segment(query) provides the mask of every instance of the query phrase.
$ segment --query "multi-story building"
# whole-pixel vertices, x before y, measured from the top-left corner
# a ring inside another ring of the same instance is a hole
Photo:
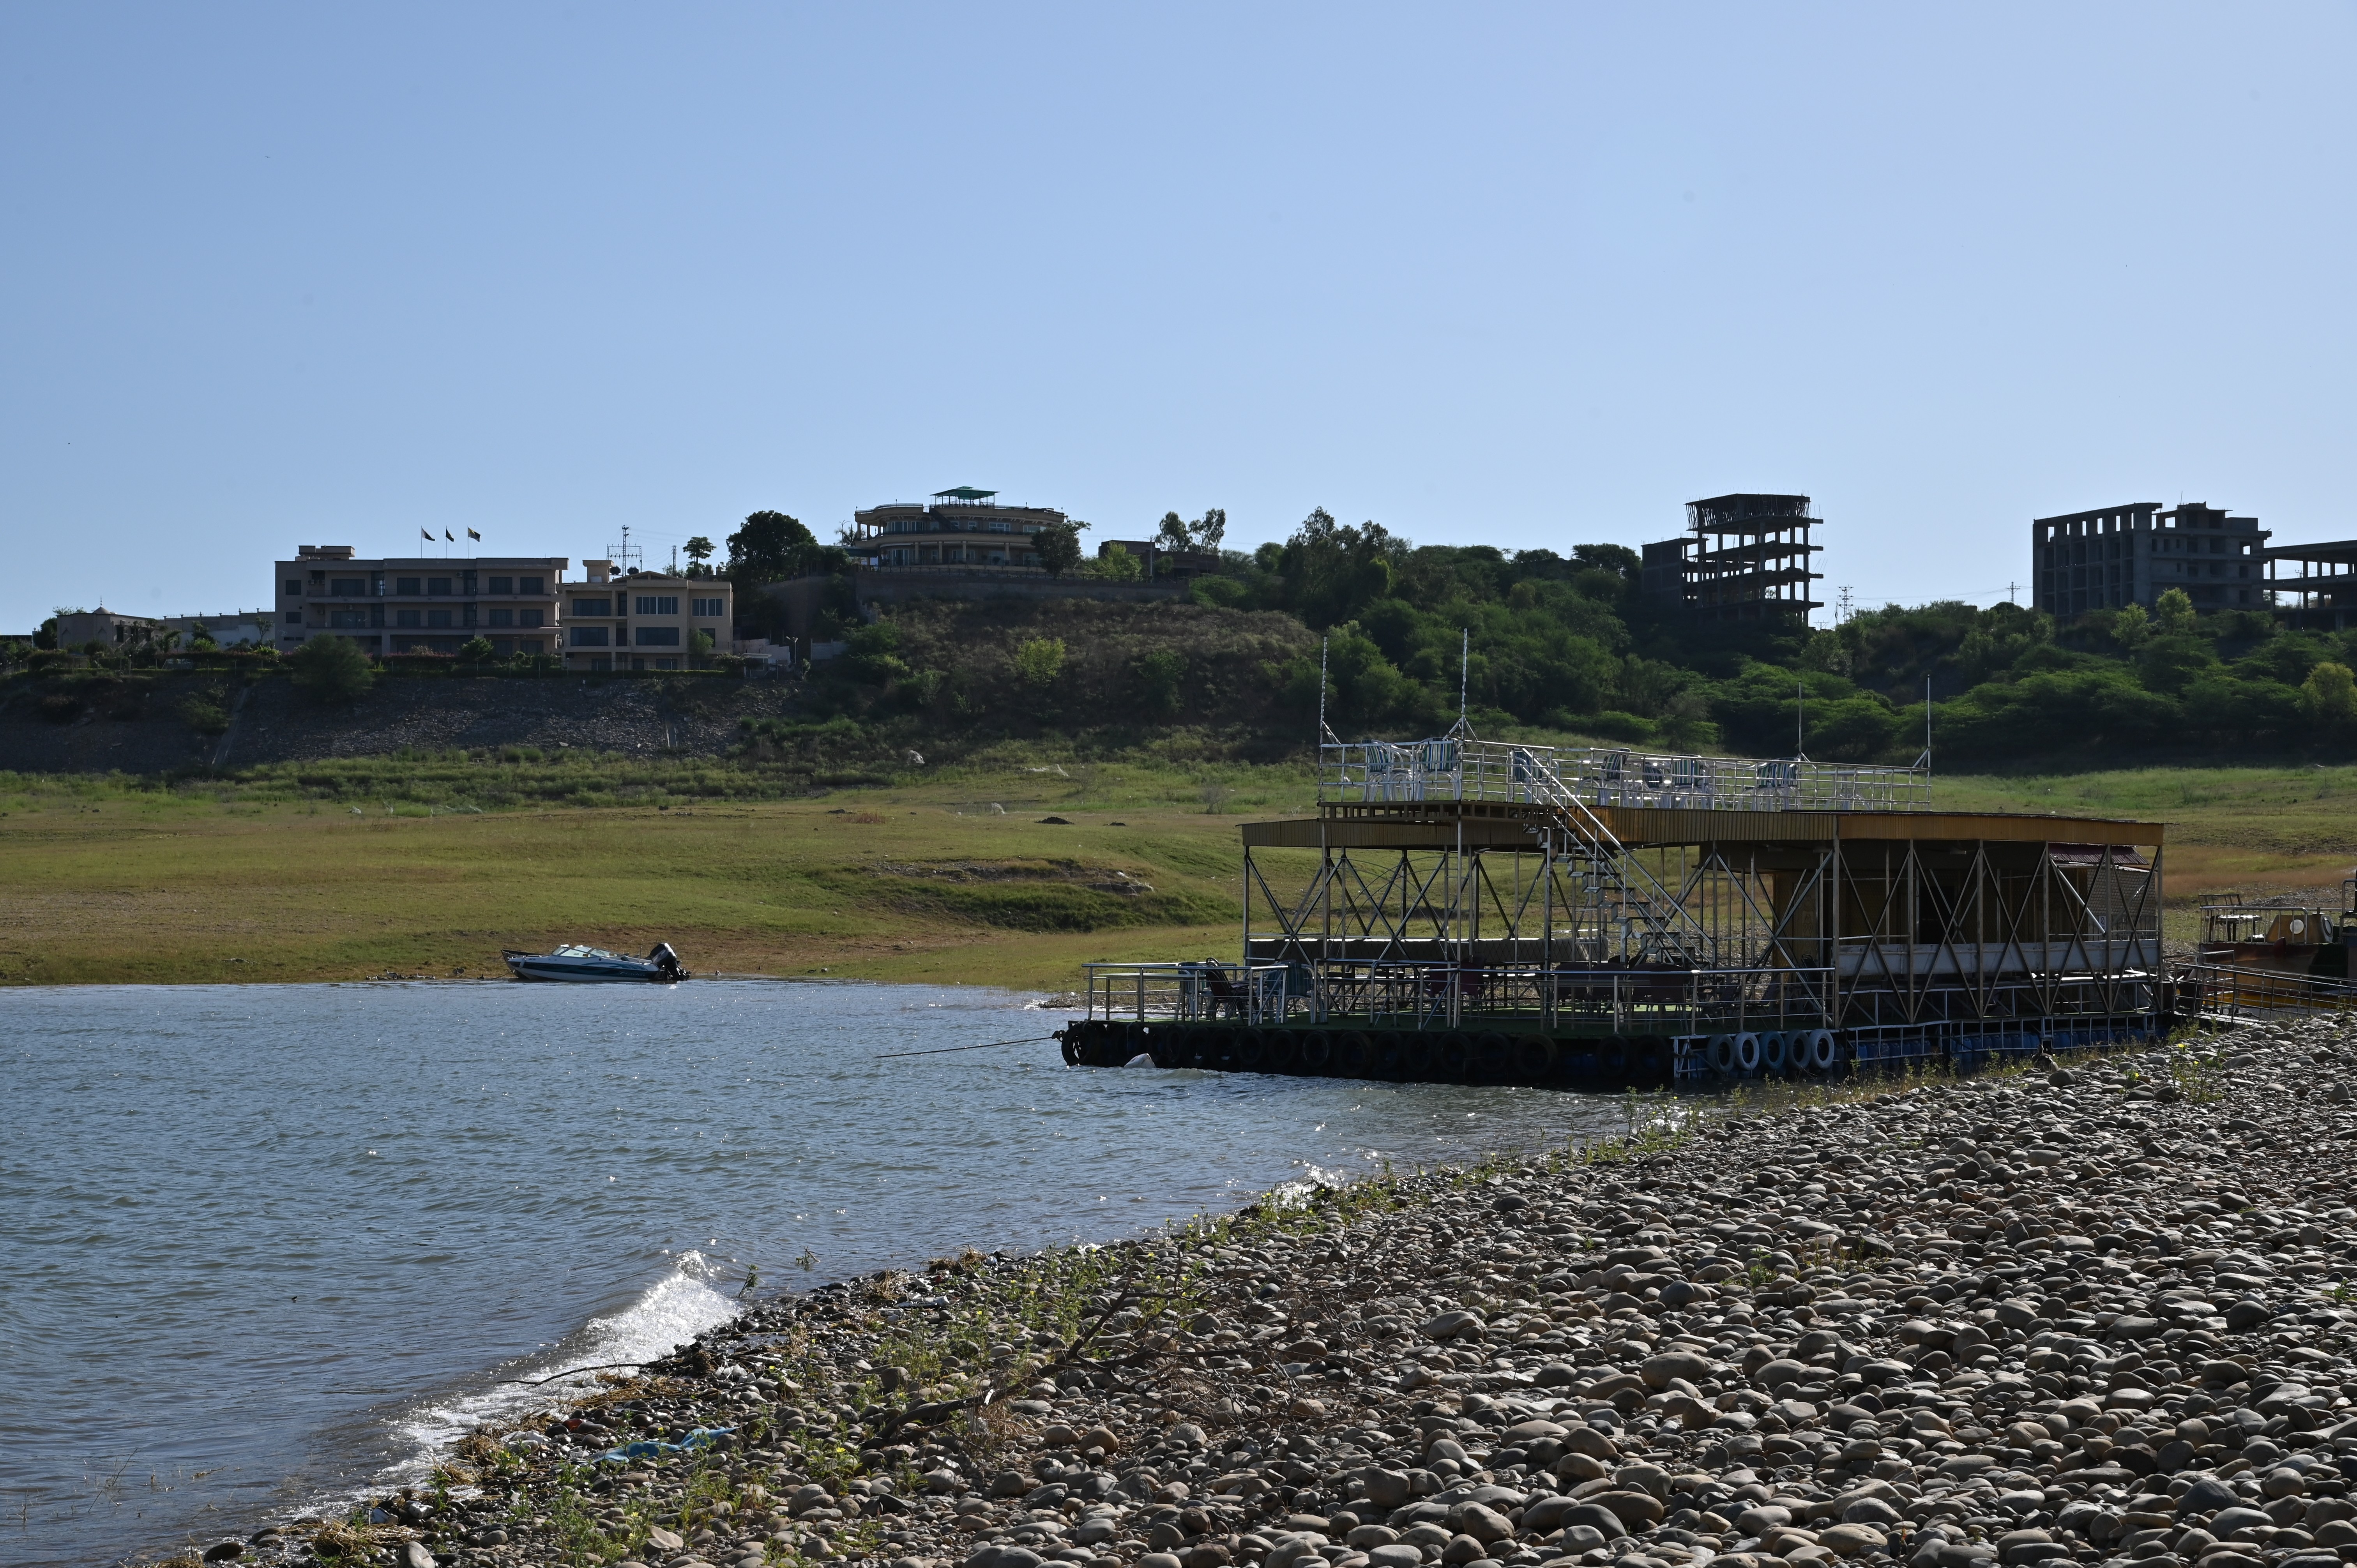
[[[1738,493],[1687,503],[1688,533],[1642,546],[1640,590],[1649,597],[1680,607],[1690,615],[1711,620],[1795,620],[1803,623],[1820,604],[1811,597],[1812,585],[1823,575],[1810,568],[1810,558],[1824,548],[1810,542],[1815,524],[1809,496]]]
[[[2169,588],[2183,588],[2197,609],[2266,608],[2270,602],[2264,574],[2270,531],[2261,529],[2255,518],[2228,516],[2224,510],[2194,501],[2166,511],[2156,502],[2132,503],[2034,520],[2032,527],[2032,607],[2065,620],[2084,613],[2136,604],[2149,608]]]
[[[925,503],[893,502],[855,512],[855,540],[845,547],[856,564],[883,572],[925,572],[953,575],[1045,575],[1030,541],[1044,528],[1068,526],[1067,515],[1052,509],[996,505],[996,491],[960,487],[936,493]]]
[[[295,560],[277,563],[276,646],[288,652],[316,635],[336,635],[350,639],[371,654],[418,652],[454,653],[474,637],[485,638],[500,656],[556,652],[562,584],[570,558],[358,559],[349,545],[303,545]]]
[[[701,654],[732,650],[734,586],[728,579],[638,571],[619,573],[610,561],[594,559],[584,562],[586,582],[567,586],[564,608],[565,664],[568,669],[587,671],[680,670]]]

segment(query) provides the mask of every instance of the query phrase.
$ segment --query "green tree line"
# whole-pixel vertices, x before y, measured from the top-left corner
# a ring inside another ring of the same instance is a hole
[[[2062,627],[2040,611],[1947,602],[1861,612],[1836,628],[1711,624],[1641,595],[1636,553],[1613,543],[1507,553],[1489,546],[1417,546],[1372,522],[1343,525],[1320,508],[1282,542],[1225,555],[1225,573],[1196,581],[1193,592],[1205,604],[1287,612],[1327,637],[1328,712],[1340,731],[1402,735],[1433,730],[1453,718],[1458,697],[1460,633],[1470,632],[1465,693],[1478,722],[1521,723],[1668,749],[1789,754],[1797,739],[1820,760],[1907,760],[1923,746],[1927,681],[1937,754],[1984,760],[2097,748],[2211,752],[2221,746],[2303,752],[2357,744],[2357,634],[2286,630],[2261,611],[2200,615],[2179,589],[2164,594],[2157,608],[2089,614]],[[1297,703],[1316,703],[1319,671],[1306,656],[1274,672]]]

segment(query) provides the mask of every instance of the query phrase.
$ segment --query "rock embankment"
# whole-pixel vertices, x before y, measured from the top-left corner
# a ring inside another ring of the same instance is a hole
[[[475,1501],[387,1498],[377,1526],[317,1542],[416,1565],[626,1561],[679,1568],[833,1559],[916,1568],[1231,1568],[1780,1567],[1835,1560],[1944,1568],[2083,1563],[2126,1568],[2319,1568],[2357,1560],[2356,1304],[2350,1036],[2334,1022],[2296,1019],[2237,1033],[2226,1052],[2165,1050],[1690,1125],[1683,1136],[1350,1188],[1123,1246],[1007,1260],[966,1257],[770,1303],[558,1417],[470,1440],[449,1479],[482,1487]],[[592,1456],[632,1440],[688,1445],[592,1466]]]

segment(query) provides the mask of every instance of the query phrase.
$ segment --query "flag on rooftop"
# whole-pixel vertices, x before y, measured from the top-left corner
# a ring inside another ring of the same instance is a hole
[[[432,537],[431,532],[421,528],[421,538],[429,542]]]
[[[467,532],[470,540],[479,542],[482,537],[479,532],[470,527]]]
[[[445,537],[447,541],[455,542],[455,536],[446,527],[445,533]]]

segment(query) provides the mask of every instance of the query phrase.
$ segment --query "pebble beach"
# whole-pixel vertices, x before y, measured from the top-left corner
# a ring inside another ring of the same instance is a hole
[[[186,1559],[717,1568],[818,1562],[890,1568],[1782,1568],[1836,1561],[1956,1568],[2067,1561],[2128,1568],[2319,1568],[2357,1560],[2357,1384],[2351,1032],[2332,1017],[2290,1015],[2165,1047],[1968,1078],[1851,1084],[1749,1105],[1663,1101],[1625,1139],[1293,1193],[1127,1242],[1022,1256],[963,1254],[762,1302],[654,1366],[617,1368],[566,1407],[470,1435],[434,1477],[335,1519],[307,1518]]]

